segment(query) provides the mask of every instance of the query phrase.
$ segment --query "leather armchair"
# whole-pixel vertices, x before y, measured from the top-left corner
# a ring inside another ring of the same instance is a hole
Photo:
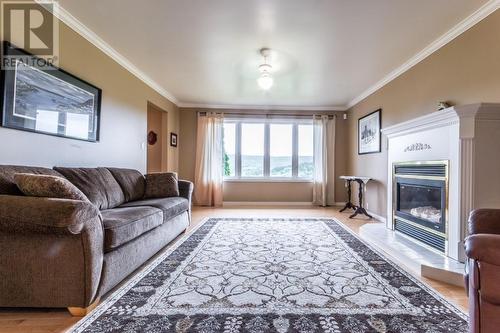
[[[470,332],[477,333],[500,332],[500,209],[480,209],[474,211],[470,214],[468,227],[469,235],[465,241],[465,250],[467,257],[465,280],[466,288],[468,293],[469,301]]]

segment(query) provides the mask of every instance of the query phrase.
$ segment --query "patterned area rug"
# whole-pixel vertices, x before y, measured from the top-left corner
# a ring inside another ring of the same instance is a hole
[[[225,332],[303,332],[467,332],[467,316],[410,275],[402,270],[332,219],[251,219],[211,218],[134,277],[73,328],[73,332]]]

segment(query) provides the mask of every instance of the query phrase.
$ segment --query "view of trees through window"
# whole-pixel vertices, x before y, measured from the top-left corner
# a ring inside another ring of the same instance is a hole
[[[224,123],[223,132],[223,144],[224,154],[223,158],[224,168],[224,176],[235,176],[236,161],[235,160],[236,149],[235,147],[236,127],[236,123]]]
[[[223,168],[225,177],[236,177],[249,178],[256,177],[289,178],[295,177],[302,178],[311,178],[313,174],[313,133],[312,124],[292,122],[261,123],[255,122],[233,122],[229,121],[224,123],[224,153]]]

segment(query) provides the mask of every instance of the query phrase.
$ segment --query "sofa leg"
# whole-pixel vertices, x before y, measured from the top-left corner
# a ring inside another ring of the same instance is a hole
[[[69,307],[67,308],[71,315],[75,317],[83,317],[85,316],[93,310],[99,303],[100,299],[98,298],[91,304],[87,307],[86,308],[76,307]]]

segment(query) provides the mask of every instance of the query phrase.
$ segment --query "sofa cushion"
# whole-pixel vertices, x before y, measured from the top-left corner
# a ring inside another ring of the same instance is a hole
[[[178,181],[176,173],[152,173],[145,176],[146,182],[146,186],[144,198],[155,198],[178,197],[179,195]]]
[[[83,192],[93,204],[97,206],[100,210],[111,209],[125,202],[125,196],[120,186],[107,168],[71,168],[55,167],[54,169],[65,177]]]
[[[40,167],[22,166],[4,165],[0,165],[0,194],[13,195],[24,195],[17,186],[14,180],[14,176],[16,173],[20,173],[41,174],[46,175],[61,176],[61,174],[54,170],[47,168]]]
[[[189,204],[187,199],[179,197],[169,197],[171,198],[166,198],[146,199],[138,201],[129,202],[119,207],[129,207],[148,206],[157,208],[163,210],[163,218],[165,222],[176,216],[184,212],[189,210]]]
[[[117,208],[101,211],[104,228],[104,245],[105,251],[110,251],[124,244],[157,227],[163,223],[163,215],[161,210],[153,207],[130,207],[126,208]]]
[[[125,196],[125,202],[143,199],[145,190],[145,184],[146,184],[144,175],[138,171],[133,169],[111,168],[107,168],[112,174],[119,184]]]
[[[24,195],[29,196],[39,197],[56,198],[74,200],[89,201],[88,199],[79,189],[66,179],[61,177],[55,176],[24,173],[19,173],[14,175],[14,179],[18,187]]]

